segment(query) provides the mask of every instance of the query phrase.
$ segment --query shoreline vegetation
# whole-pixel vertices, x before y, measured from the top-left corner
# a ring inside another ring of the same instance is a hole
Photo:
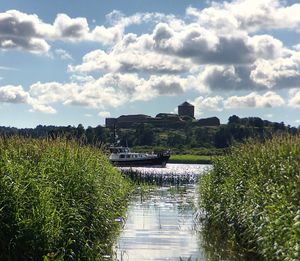
[[[265,260],[300,260],[300,254],[300,136],[285,135],[274,138],[263,143],[250,139],[246,144],[232,148],[231,153],[214,159],[212,170],[201,178],[199,182],[199,192],[200,206],[205,212],[205,222],[208,227],[217,227],[222,237],[226,236],[228,242],[234,243],[244,249],[257,254]]]
[[[129,177],[125,178],[118,170],[111,165],[106,154],[98,148],[63,139],[34,139],[13,136],[9,138],[0,138],[0,260],[84,260],[104,260],[104,257],[113,257],[113,246],[120,229],[120,220],[123,220],[134,184],[140,185],[140,181]],[[200,149],[196,151],[174,151],[169,163],[182,163],[213,164],[213,169],[199,179],[199,206],[205,212],[204,224],[209,234],[218,236],[235,250],[242,249],[245,254],[255,255],[256,260],[300,260],[300,136],[284,135],[263,142],[251,139],[244,143],[226,150],[213,151]],[[206,155],[195,155],[204,151]],[[145,146],[137,148],[144,151]]]
[[[211,164],[214,156],[202,155],[186,154],[184,155],[171,155],[170,159],[169,159],[168,163],[172,163],[189,164]]]
[[[171,152],[171,156],[168,162],[168,163],[189,164],[211,164],[214,158],[220,156],[224,155],[226,153],[227,149],[204,148],[182,149],[175,148],[161,147],[153,146],[155,147],[147,146],[136,146],[138,147],[133,147],[131,150],[135,152],[146,152],[150,153],[154,151],[154,152],[170,150]]]
[[[62,140],[30,139],[13,137],[9,138],[0,138],[0,260],[102,260],[105,255],[112,255],[112,248],[120,228],[120,219],[125,216],[129,195],[132,190],[132,184],[121,175],[109,162],[106,155],[98,149],[88,146],[80,146],[77,142]]]

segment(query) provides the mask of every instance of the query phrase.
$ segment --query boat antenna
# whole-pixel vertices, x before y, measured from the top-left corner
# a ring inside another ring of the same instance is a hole
[[[117,129],[116,128],[116,124],[114,124],[114,128],[113,139],[114,146],[117,146],[120,142],[120,140],[118,140]]]

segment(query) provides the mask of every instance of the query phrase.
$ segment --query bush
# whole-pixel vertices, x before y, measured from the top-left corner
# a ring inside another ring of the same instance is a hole
[[[118,230],[118,225],[115,219],[123,215],[126,208],[126,200],[130,187],[117,170],[110,165],[106,157],[99,150],[89,147],[81,147],[74,142],[38,140],[18,138],[10,138],[8,139],[0,139],[0,260],[41,260],[44,255],[44,260],[90,260],[101,259],[103,254],[110,254],[112,244]]]
[[[239,244],[245,247],[254,249],[267,260],[300,260],[300,254],[300,137],[289,136],[275,138],[262,144],[256,141],[250,141],[246,144],[232,149],[229,155],[215,158],[212,171],[207,175],[203,176],[200,181],[200,206],[206,210],[207,218],[210,224],[220,226],[225,223],[225,230]]]

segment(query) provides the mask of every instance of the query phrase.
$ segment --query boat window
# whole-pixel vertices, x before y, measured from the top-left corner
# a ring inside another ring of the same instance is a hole
[[[126,158],[130,158],[130,155],[126,155]]]
[[[125,158],[125,156],[126,155],[122,154],[121,153],[120,158]]]

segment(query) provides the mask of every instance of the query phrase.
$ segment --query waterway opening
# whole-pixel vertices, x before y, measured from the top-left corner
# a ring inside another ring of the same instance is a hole
[[[254,252],[247,252],[242,248],[238,246],[219,229],[212,226],[206,222],[205,215],[198,209],[197,180],[213,167],[211,165],[193,164],[167,164],[166,168],[122,168],[121,171],[127,176],[134,180],[137,185],[141,183],[141,190],[137,190],[130,202],[127,213],[120,236],[115,247],[115,260],[122,261],[172,260],[187,261],[255,261],[261,260]],[[146,187],[146,192],[143,184],[152,184],[153,186]]]
[[[125,223],[122,231],[116,246],[117,260],[127,261],[148,260],[189,260],[206,260],[204,251],[201,245],[201,240],[198,234],[197,224],[198,212],[196,206],[197,197],[195,192],[197,179],[210,168],[210,165],[180,164],[167,164],[167,168],[123,168],[122,170],[126,175],[130,175],[137,183],[141,183],[145,182],[157,185],[150,187],[146,193],[136,193],[132,199],[129,206]]]

